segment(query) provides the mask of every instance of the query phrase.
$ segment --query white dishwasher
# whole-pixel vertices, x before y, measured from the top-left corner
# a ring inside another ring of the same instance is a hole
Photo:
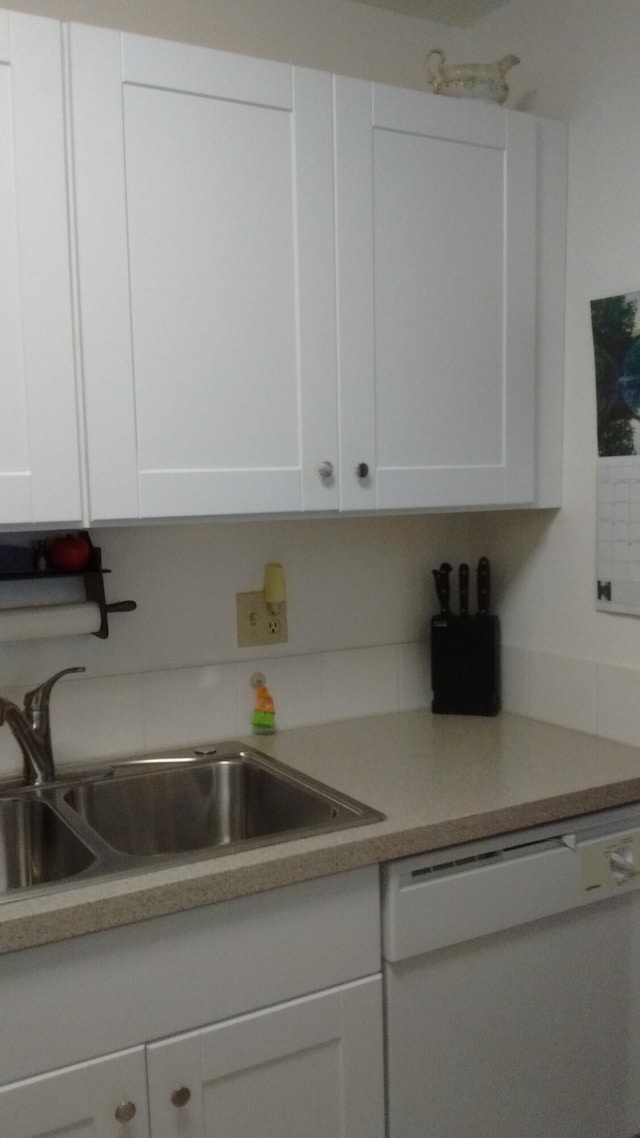
[[[388,1138],[633,1138],[640,1131],[640,804],[396,861],[383,868],[383,942],[388,1074]]]

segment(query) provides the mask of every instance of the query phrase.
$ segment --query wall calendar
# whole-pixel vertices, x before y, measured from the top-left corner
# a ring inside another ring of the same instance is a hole
[[[640,615],[640,460],[626,459],[620,462],[598,460],[597,477],[596,560],[596,608],[605,611]]]
[[[591,320],[594,353],[598,444],[596,536],[596,609],[640,616],[640,292],[630,292],[591,301]]]

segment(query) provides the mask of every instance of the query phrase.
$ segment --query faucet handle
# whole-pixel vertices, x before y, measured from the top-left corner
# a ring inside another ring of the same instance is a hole
[[[39,710],[43,703],[48,703],[52,686],[63,676],[67,676],[74,671],[87,671],[87,668],[80,667],[78,668],[64,668],[38,686],[33,688],[33,691],[26,693],[24,700],[24,706],[35,710]]]
[[[43,738],[49,739],[49,702],[51,691],[55,683],[63,676],[67,674],[87,671],[84,666],[76,666],[59,671],[34,689],[24,695],[24,711],[29,723],[33,730],[38,731]]]

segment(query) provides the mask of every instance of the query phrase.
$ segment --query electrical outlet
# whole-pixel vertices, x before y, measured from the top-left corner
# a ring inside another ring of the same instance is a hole
[[[237,617],[237,641],[239,647],[251,647],[288,642],[286,603],[282,604],[277,614],[270,613],[264,601],[264,592],[236,593]]]

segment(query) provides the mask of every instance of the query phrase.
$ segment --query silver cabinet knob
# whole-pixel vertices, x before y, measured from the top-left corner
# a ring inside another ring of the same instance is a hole
[[[136,1107],[134,1103],[130,1101],[119,1104],[115,1110],[115,1117],[117,1121],[124,1124],[132,1120],[136,1113]]]
[[[318,466],[318,475],[322,481],[328,481],[333,477],[334,471],[333,465],[330,461],[326,460]]]
[[[189,1101],[191,1097],[191,1092],[189,1088],[185,1086],[183,1086],[171,1092],[170,1100],[173,1105],[178,1108],[185,1106]]]
[[[361,462],[356,466],[355,471],[356,477],[359,479],[364,479],[368,477],[369,473],[369,468],[367,463]]]

